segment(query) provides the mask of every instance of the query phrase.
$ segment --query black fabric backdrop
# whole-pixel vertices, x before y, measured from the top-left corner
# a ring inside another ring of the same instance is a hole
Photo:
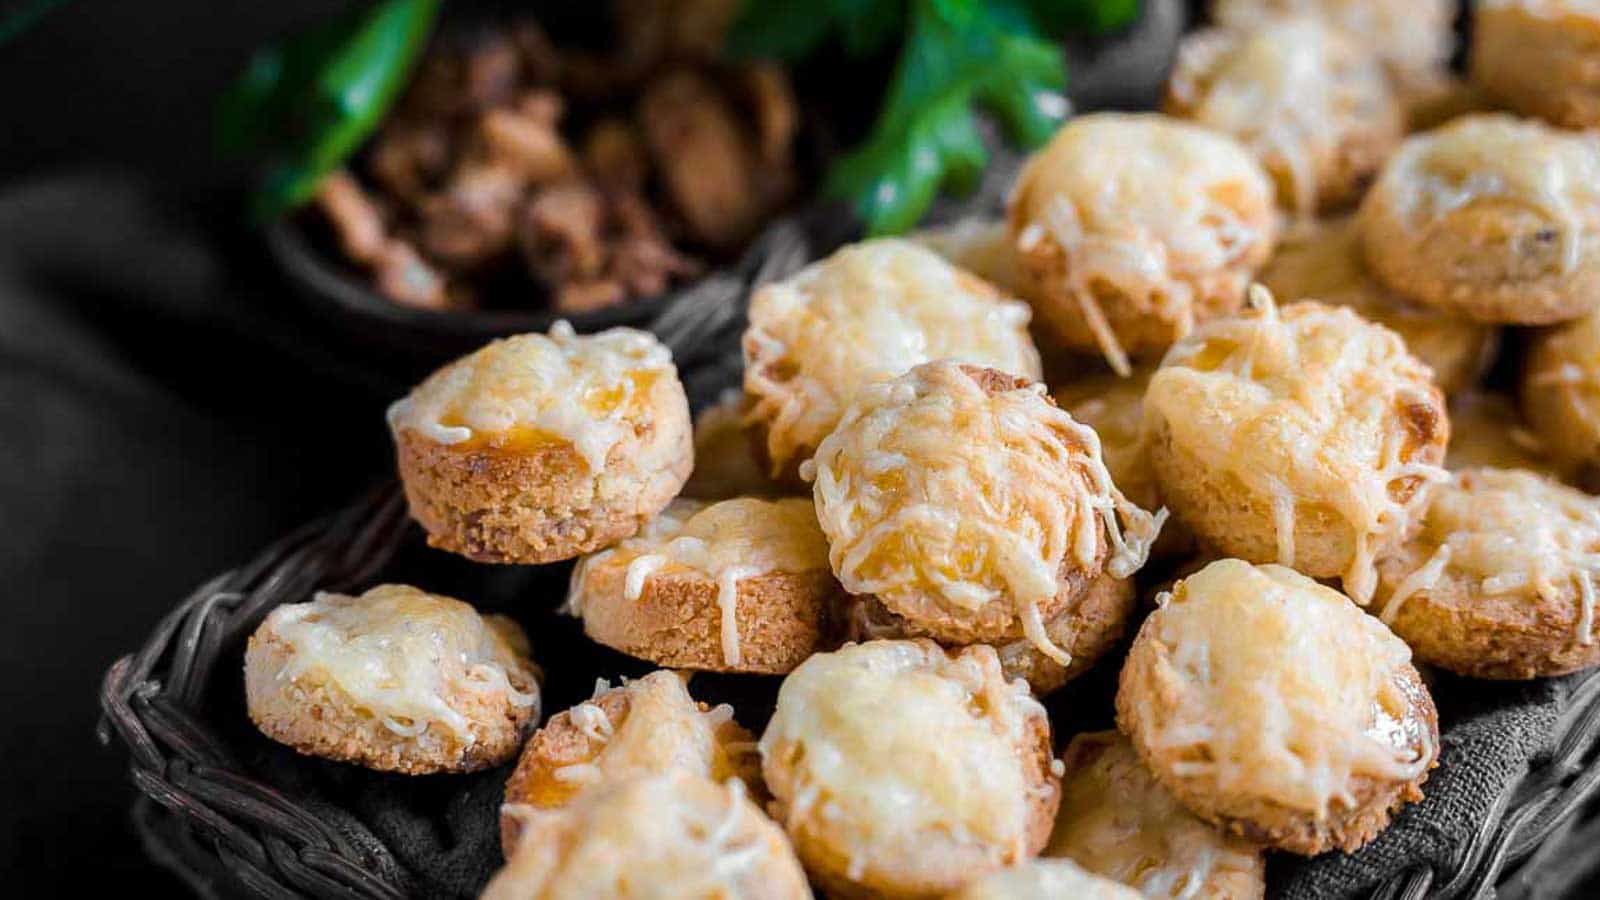
[[[146,862],[128,826],[122,756],[93,742],[95,688],[107,663],[139,642],[154,619],[204,576],[243,560],[282,531],[356,494],[389,468],[381,411],[402,382],[375,374],[388,360],[357,357],[301,310],[236,217],[235,175],[215,164],[206,139],[211,98],[251,45],[328,8],[315,0],[270,4],[169,0],[161,5],[79,0],[0,52],[0,416],[0,582],[11,589],[13,610],[0,635],[0,689],[7,727],[0,748],[0,863],[24,896],[53,895],[113,873],[122,892],[176,892],[178,884]],[[1529,685],[1450,685],[1439,693],[1452,733],[1424,804],[1409,810],[1361,863],[1274,868],[1273,880],[1299,898],[1369,886],[1381,866],[1421,856],[1442,862],[1486,812],[1497,787],[1542,752],[1565,691],[1562,682]]]

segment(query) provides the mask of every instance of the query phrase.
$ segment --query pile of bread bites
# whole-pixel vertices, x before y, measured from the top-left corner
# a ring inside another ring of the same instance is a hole
[[[500,340],[439,370],[391,408],[389,422],[411,512],[435,547],[488,564],[575,562],[566,606],[592,640],[663,667],[542,720],[529,640],[514,623],[414,587],[392,585],[278,608],[252,637],[245,661],[249,713],[265,734],[310,754],[408,774],[462,772],[516,760],[500,822],[506,861],[485,896],[888,897],[1261,897],[1264,852],[1356,851],[1420,796],[1441,749],[1427,666],[1474,678],[1526,679],[1600,664],[1594,616],[1600,501],[1575,487],[1600,452],[1600,138],[1573,128],[1600,124],[1600,11],[1577,1],[1480,2],[1470,85],[1449,81],[1446,2],[1219,3],[1216,25],[1184,40],[1163,112],[1073,118],[1019,173],[1006,219],[848,245],[751,298],[742,388],[693,422],[669,351],[648,334],[622,329],[580,336],[567,327]],[[1120,670],[1116,732],[1056,734],[1039,698],[1095,665]],[[695,700],[691,671],[783,675],[773,716],[757,736],[732,708]],[[1521,348],[1520,397],[1479,386],[1501,342]]]

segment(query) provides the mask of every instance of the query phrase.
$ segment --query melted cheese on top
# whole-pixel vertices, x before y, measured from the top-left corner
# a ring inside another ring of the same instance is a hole
[[[1483,595],[1533,595],[1547,602],[1559,602],[1564,595],[1575,598],[1578,606],[1574,640],[1582,645],[1593,641],[1595,580],[1600,570],[1600,500],[1534,472],[1491,468],[1465,469],[1435,490],[1420,532],[1409,545],[1425,562],[1397,586],[1380,610],[1384,622],[1392,622],[1406,600],[1431,588],[1444,573],[1475,581]]]
[[[1063,257],[1064,294],[1075,299],[1108,361],[1120,374],[1129,371],[1127,356],[1093,293],[1098,284],[1116,288],[1138,307],[1178,323],[1183,334],[1195,323],[1195,283],[1244,261],[1255,248],[1275,238],[1252,223],[1256,215],[1273,207],[1273,189],[1266,174],[1244,148],[1231,138],[1193,124],[1160,115],[1101,113],[1074,118],[1024,165],[1011,201],[1010,224],[1018,249],[1026,254],[1044,241],[1052,241]]]
[[[1066,756],[1070,760],[1078,749],[1089,748],[1094,754],[1083,764],[1069,770],[1063,781],[1060,811],[1045,855],[1067,857],[1094,872],[1133,887],[1148,898],[1224,897],[1248,894],[1247,887],[1260,885],[1264,876],[1261,852],[1247,841],[1197,819],[1152,777],[1126,738],[1115,732],[1078,734]]]
[[[594,473],[600,471],[610,450],[634,430],[650,385],[660,378],[677,379],[668,349],[647,332],[618,327],[592,335],[578,335],[562,320],[547,335],[525,334],[499,340],[440,369],[388,410],[389,425],[396,434],[406,428],[440,444],[465,449],[533,444],[555,440],[570,442]]]
[[[1368,274],[1362,259],[1361,237],[1354,216],[1344,216],[1301,228],[1280,246],[1260,275],[1260,282],[1285,303],[1308,298],[1347,308],[1398,333],[1411,353],[1431,368],[1440,381],[1459,376],[1463,358],[1469,366],[1482,363],[1486,347],[1493,348],[1492,328],[1408,302],[1382,287]]]
[[[1162,731],[1149,738],[1162,751],[1194,748],[1196,758],[1178,762],[1176,775],[1214,778],[1218,794],[1256,796],[1321,816],[1335,799],[1352,808],[1351,777],[1359,774],[1402,781],[1414,778],[1433,760],[1432,746],[1415,751],[1406,738],[1410,701],[1395,679],[1409,667],[1410,649],[1375,618],[1364,613],[1346,597],[1290,569],[1274,565],[1254,566],[1238,560],[1221,560],[1179,582],[1149,623],[1150,635],[1170,649],[1169,672],[1180,695]]]
[[[1450,213],[1482,201],[1512,202],[1537,212],[1560,229],[1563,272],[1577,267],[1582,244],[1592,236],[1585,233],[1600,216],[1600,137],[1570,132],[1506,114],[1467,115],[1435,130],[1408,138],[1390,159],[1373,191],[1386,197],[1402,220],[1423,231]]]
[[[1048,401],[1040,384],[989,394],[956,363],[945,361],[920,366],[901,378],[863,388],[802,475],[813,478],[816,509],[835,574],[851,593],[875,595],[892,609],[915,598],[932,597],[953,610],[973,613],[994,602],[1012,605],[1033,643],[1063,666],[1071,659],[1045,635],[1039,607],[1059,592],[1058,576],[1068,558],[1074,568],[1096,571],[1105,540],[1113,549],[1105,570],[1122,578],[1142,567],[1162,521],[1124,499],[1102,461],[1099,436]]]
[[[1046,714],[1021,680],[1006,684],[992,648],[978,644],[952,658],[930,641],[875,641],[813,656],[787,676],[780,689],[775,712],[759,744],[770,785],[777,787],[774,770],[788,770],[791,796],[783,796],[790,830],[820,831],[851,853],[852,878],[878,866],[894,867],[893,850],[921,833],[939,833],[988,848],[995,862],[1018,860],[1025,852],[1029,827],[1029,785],[1024,761],[1036,740],[1031,730]]]
[[[721,614],[721,638],[724,657],[729,664],[739,665],[740,655],[736,613],[739,581],[775,573],[799,574],[828,567],[828,548],[811,501],[795,498],[768,500],[746,497],[711,503],[678,498],[637,533],[614,547],[583,559],[574,573],[569,608],[575,614],[582,614],[580,595],[588,568],[600,565],[626,565],[624,588],[626,600],[636,600],[642,595],[646,582],[651,576],[690,573],[708,578],[717,585],[717,600]]]
[[[1029,287],[1025,270],[1011,239],[1007,223],[1001,219],[965,219],[949,225],[924,229],[907,235],[908,239],[923,245],[959,267],[1018,297],[1027,297]]]
[[[592,898],[654,898],[663,896],[723,898],[772,897],[800,899],[808,896],[803,872],[778,827],[762,815],[736,778],[719,785],[700,776],[677,772],[629,780],[584,793],[572,807],[558,812],[525,808],[512,811],[523,823],[518,847],[481,896],[487,900],[588,900]]]
[[[1349,131],[1399,114],[1383,72],[1375,60],[1334,29],[1311,17],[1290,17],[1270,21],[1249,30],[1210,29],[1187,37],[1181,47],[1169,90],[1185,117],[1236,137],[1258,157],[1288,191],[1282,199],[1296,213],[1308,217],[1318,204],[1318,172],[1332,163]]]
[[[950,900],[1061,900],[1068,897],[1077,900],[1139,900],[1141,894],[1118,883],[1099,876],[1066,859],[1035,859],[1017,866],[1001,869],[980,877],[950,896]]]
[[[1404,445],[1409,435],[1403,409],[1438,405],[1428,369],[1411,356],[1396,333],[1362,319],[1350,310],[1307,301],[1276,309],[1269,294],[1258,286],[1252,294],[1254,307],[1240,316],[1214,321],[1173,347],[1153,377],[1145,399],[1147,425],[1159,419],[1170,430],[1173,442],[1272,502],[1280,565],[1295,566],[1295,515],[1300,508],[1315,505],[1332,511],[1350,525],[1356,546],[1343,575],[1345,589],[1361,604],[1369,600],[1375,584],[1374,555],[1396,545],[1408,535],[1427,497],[1419,488],[1403,501],[1396,497],[1405,486],[1445,479],[1445,471]]]
[[[537,706],[538,696],[525,635],[512,621],[500,616],[481,617],[469,604],[404,585],[380,585],[357,597],[319,592],[312,602],[279,606],[261,626],[285,642],[292,652],[278,678],[293,682],[308,678],[337,688],[355,707],[369,711],[393,732],[406,736],[422,736],[433,724],[447,729],[458,741],[471,745],[475,740],[469,718],[457,709],[458,698],[472,694],[503,697],[513,707]],[[513,686],[510,675],[533,687],[526,694]]]
[[[1457,5],[1451,0],[1214,0],[1213,16],[1220,24],[1251,29],[1286,13],[1314,16],[1344,31],[1364,47],[1371,48],[1403,82],[1423,79],[1446,64],[1454,42],[1452,25]]]
[[[600,681],[594,697],[570,709],[565,715],[589,741],[584,760],[558,766],[550,772],[553,779],[575,787],[598,783],[616,783],[640,776],[681,771],[721,780],[736,775],[741,769],[729,754],[740,749],[723,744],[718,730],[732,720],[733,710],[725,704],[704,711],[689,694],[682,676],[662,669],[613,689]],[[547,796],[537,793],[516,800],[539,806],[560,806],[571,794],[571,790],[554,790]],[[620,693],[627,700],[622,716],[609,717],[599,700]]]
[[[906,239],[880,239],[849,245],[783,281],[763,286],[750,302],[748,331],[744,334],[745,390],[752,403],[747,418],[766,427],[767,451],[775,476],[789,468],[802,448],[814,448],[834,426],[850,398],[864,385],[891,378],[933,359],[954,358],[1036,380],[1041,375],[1041,362],[1026,329],[1031,315],[1026,303],[1001,297],[993,287]]]

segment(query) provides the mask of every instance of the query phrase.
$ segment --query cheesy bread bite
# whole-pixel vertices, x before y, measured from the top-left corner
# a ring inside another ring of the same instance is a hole
[[[593,698],[555,715],[529,739],[506,785],[501,820],[503,848],[508,857],[514,853],[527,811],[566,809],[583,790],[676,771],[707,778],[718,784],[737,777],[760,795],[760,773],[753,735],[735,722],[732,708],[725,704],[713,707],[692,699],[683,676],[663,669],[613,688],[600,680]]]
[[[1125,736],[1113,731],[1075,735],[1061,758],[1064,765],[1061,808],[1044,856],[1069,858],[1092,872],[1136,889],[1141,896],[1153,898],[1209,898],[1213,900],[1259,900],[1265,893],[1265,864],[1259,846],[1196,818],[1154,779]]]
[[[1254,154],[1274,179],[1279,204],[1301,216],[1310,216],[1319,208],[1341,207],[1355,199],[1403,135],[1404,113],[1378,60],[1349,36],[1313,17],[1284,17],[1248,29],[1209,28],[1184,37],[1168,82],[1162,110],[1233,136]]]
[[[1340,29],[1377,56],[1403,94],[1428,89],[1444,77],[1455,41],[1453,22],[1457,6],[1450,0],[1213,0],[1212,17],[1226,26],[1249,29],[1286,15],[1311,16]]]
[[[750,301],[749,326],[743,337],[745,391],[748,399],[747,425],[773,477],[790,479],[837,423],[850,399],[865,385],[895,377],[928,360],[956,358],[1036,381],[1040,376],[1040,358],[1027,331],[1031,313],[1025,303],[1005,297],[989,283],[947,262],[936,253],[905,239],[878,239],[847,246],[787,279],[763,286]]]
[[[1421,797],[1420,786],[1438,755],[1437,713],[1403,642],[1344,596],[1286,567],[1223,559],[1177,582],[1139,631],[1121,675],[1116,704],[1119,725],[1157,781],[1195,815],[1251,840],[1307,856],[1337,848],[1352,853],[1386,827],[1394,810]]]
[[[1427,368],[1410,355],[1398,335],[1345,309],[1304,300],[1278,309],[1265,289],[1257,289],[1250,311],[1208,324],[1173,348],[1151,380],[1144,403],[1148,450],[1161,494],[1174,515],[1211,551],[1256,562],[1277,562],[1318,578],[1341,577],[1349,595],[1364,604],[1374,589],[1373,557],[1399,545],[1417,525],[1427,483],[1446,477],[1440,466],[1450,431],[1445,403]]]
[[[539,718],[538,670],[529,658],[529,644],[521,628],[504,616],[482,617],[468,604],[404,585],[380,585],[357,597],[320,592],[311,602],[281,605],[270,613],[249,640],[243,665],[249,717],[266,736],[308,755],[413,775],[479,770],[510,759]]]
[[[928,248],[958,267],[972,273],[1014,296],[1025,297],[1030,287],[1024,268],[1011,239],[1007,223],[998,219],[967,219],[946,225],[927,228],[911,233],[908,239]]]
[[[1595,628],[1595,579],[1600,573],[1600,499],[1527,470],[1474,468],[1462,470],[1434,491],[1420,532],[1394,554],[1379,562],[1380,581],[1375,606],[1384,622],[1406,641],[1421,660],[1472,678],[1522,679],[1562,674],[1600,663],[1600,647]]]
[[[1041,386],[992,370],[942,360],[920,366],[900,378],[863,388],[803,473],[813,479],[816,509],[835,575],[850,593],[872,596],[919,632],[953,644],[1006,642],[1023,637],[1065,667],[1070,655],[1048,638],[1044,623],[1074,604],[1104,572],[1123,579],[1142,566],[1161,521],[1125,499],[1105,469],[1097,435],[1056,407]]]
[[[1490,391],[1472,391],[1453,397],[1450,402],[1451,434],[1444,467],[1452,471],[1485,466],[1512,469],[1524,469],[1558,479],[1562,473],[1542,439],[1530,430],[1510,397]]]
[[[1009,231],[1033,285],[1027,295],[1038,313],[1042,329],[1067,348],[1101,354],[1120,375],[1130,371],[1130,359],[1156,356],[1200,322],[1238,309],[1250,277],[1269,256],[1277,235],[1273,188],[1265,171],[1236,140],[1191,123],[1161,115],[1098,113],[1071,119],[1022,169],[1008,206]]]
[[[1501,113],[1464,116],[1438,129],[1409,137],[1389,159],[1358,212],[1365,262],[1378,281],[1408,300],[1486,322],[1529,325],[1550,324],[1582,316],[1600,303],[1600,137],[1566,131]]]
[[[1286,238],[1261,273],[1260,280],[1283,303],[1310,298],[1335,306],[1348,306],[1363,317],[1398,332],[1410,352],[1432,370],[1434,380],[1448,396],[1473,386],[1491,363],[1499,346],[1499,328],[1404,300],[1376,282],[1365,269],[1360,236],[1353,217],[1345,216],[1302,227]]]
[[[1033,859],[1021,865],[998,870],[978,878],[950,896],[950,900],[1062,900],[1067,897],[1076,900],[1139,900],[1141,894],[1116,882],[1099,876],[1066,859]]]
[[[559,811],[522,807],[514,813],[520,820],[518,843],[482,894],[483,900],[579,900],[583,898],[725,898],[729,900],[801,900],[812,896],[803,872],[780,828],[765,816],[746,795],[738,778],[720,784],[701,775],[672,772],[608,784],[580,795],[570,807]]]
[[[1600,460],[1600,312],[1567,324],[1535,333],[1530,343],[1520,391],[1523,412],[1547,451],[1565,470],[1576,472],[1592,469]]]
[[[1103,574],[1044,624],[1045,638],[1069,657],[1066,665],[1027,638],[994,643],[1006,680],[1024,679],[1036,696],[1046,696],[1080,675],[1111,650],[1123,636],[1136,604],[1134,580]],[[847,637],[852,640],[893,639],[929,636],[906,619],[889,611],[873,596],[852,597],[842,616]]]
[[[695,418],[693,430],[694,468],[683,488],[682,496],[708,501],[727,499],[742,496],[775,496],[784,493],[784,486],[770,478],[750,442],[743,423],[743,393],[741,388],[729,388],[710,406],[702,410]]]
[[[828,549],[811,500],[738,498],[710,503],[679,498],[631,539],[581,560],[572,576],[567,609],[583,619],[585,633],[601,644],[666,666],[720,671],[785,673],[821,647],[828,637],[828,617],[842,590],[829,568]]]
[[[1535,116],[1565,127],[1581,129],[1600,125],[1600,7],[1590,0],[1481,0],[1473,6],[1473,45],[1470,57],[1472,81],[1494,99],[1524,115]]]
[[[440,369],[389,410],[388,420],[396,445],[398,467],[413,517],[427,530],[429,543],[480,562],[533,564],[567,559],[630,535],[677,494],[693,466],[691,431],[686,397],[666,347],[646,332],[618,328],[592,335],[577,336],[565,322],[558,322],[548,335],[527,334],[499,340]]]
[[[831,896],[906,898],[944,895],[985,872],[1035,856],[1047,839],[1059,798],[1046,713],[1021,682],[1005,682],[995,652],[985,645],[949,653],[931,641],[874,641],[811,657],[784,680],[771,721],[760,741],[764,777],[775,799],[771,812],[783,824],[814,881]]]

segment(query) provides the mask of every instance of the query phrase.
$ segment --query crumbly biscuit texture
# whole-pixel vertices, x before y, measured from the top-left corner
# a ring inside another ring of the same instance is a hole
[[[1255,306],[1244,315],[1214,322],[1173,348],[1153,377],[1144,402],[1154,467],[1165,501],[1202,542],[1220,551],[1261,562],[1275,561],[1321,577],[1341,576],[1347,593],[1363,604],[1373,593],[1373,556],[1398,545],[1414,528],[1426,498],[1423,487],[1446,476],[1441,466],[1449,425],[1442,397],[1426,367],[1409,354],[1398,335],[1347,310],[1306,300],[1278,309],[1265,289],[1257,289]]]
[[[1030,294],[1047,329],[1071,348],[1101,352],[1118,373],[1130,371],[1129,357],[1156,354],[1205,319],[1239,308],[1249,275],[1267,259],[1277,235],[1272,188],[1265,171],[1236,140],[1192,123],[1161,115],[1100,113],[1074,118],[1023,166],[1009,204],[1010,233],[1035,285]]]
[[[813,501],[799,498],[764,499],[745,497],[708,503],[679,498],[635,536],[580,561],[572,576],[568,608],[574,615],[585,616],[586,598],[599,587],[600,571],[622,571],[621,601],[637,604],[652,581],[686,578],[712,583],[719,612],[718,637],[723,661],[733,667],[742,663],[738,605],[742,584],[774,575],[804,576],[828,572],[828,545],[818,525]],[[826,579],[820,583],[825,594],[829,593]],[[820,629],[820,622],[812,622],[812,632]]]
[[[523,807],[514,813],[521,819],[519,840],[505,867],[493,877],[482,896],[487,900],[585,900],[589,898],[658,898],[665,892],[681,897],[720,897],[732,900],[799,900],[812,896],[805,875],[781,829],[761,813],[736,778],[720,784],[702,776],[673,772],[622,781],[585,793],[571,807],[556,811]]]
[[[1221,560],[1176,583],[1143,627],[1125,666],[1117,701],[1119,723],[1159,781],[1198,814],[1296,852],[1314,853],[1337,845],[1349,850],[1367,841],[1387,820],[1390,807],[1410,796],[1437,756],[1436,716],[1417,684],[1406,645],[1344,596],[1292,570],[1276,565],[1255,566],[1238,560]]]
[[[1155,780],[1124,735],[1111,731],[1076,735],[1062,757],[1065,768],[1061,809],[1044,856],[1069,858],[1093,872],[1133,888],[1146,897],[1245,900],[1264,896],[1265,863],[1259,846],[1196,818]]]
[[[930,641],[874,641],[811,657],[784,681],[772,719],[760,742],[766,781],[777,799],[776,810],[812,871],[824,884],[857,895],[877,890],[889,896],[919,896],[949,891],[979,871],[1021,861],[1037,852],[1046,837],[1058,794],[1048,763],[1048,726],[1044,711],[1021,681],[1005,682],[993,650],[981,645],[951,655]]]
[[[750,403],[747,418],[775,477],[792,473],[834,427],[848,402],[863,386],[900,375],[915,366],[936,359],[955,358],[1030,379],[1040,378],[1040,361],[1027,330],[1031,315],[1026,303],[1004,297],[992,286],[916,243],[900,239],[880,239],[849,245],[785,280],[763,286],[751,300],[748,328],[743,339],[745,362],[744,387]]]
[[[380,585],[357,597],[320,592],[312,602],[278,606],[251,638],[246,655],[246,687],[250,716],[267,735],[307,752],[385,769],[414,772],[471,769],[498,762],[514,754],[521,737],[539,718],[539,690],[525,635],[515,623],[502,616],[482,617],[468,604],[403,585]]]
[[[803,474],[813,478],[817,516],[828,540],[832,569],[849,592],[876,595],[889,609],[924,628],[940,628],[939,638],[959,642],[1025,636],[1065,665],[1065,654],[1045,637],[1043,623],[1072,598],[1062,590],[1064,581],[1080,591],[1103,571],[1122,578],[1142,567],[1161,520],[1129,502],[1113,483],[1101,456],[1099,436],[1055,406],[1040,386],[944,360],[920,366],[901,378],[863,388]]]
[[[1182,41],[1167,90],[1165,110],[1236,137],[1260,160],[1276,181],[1279,203],[1300,216],[1310,216],[1319,206],[1338,206],[1355,195],[1402,136],[1402,111],[1376,58],[1341,31],[1313,17],[1287,17],[1247,29],[1215,28],[1192,33]]]

